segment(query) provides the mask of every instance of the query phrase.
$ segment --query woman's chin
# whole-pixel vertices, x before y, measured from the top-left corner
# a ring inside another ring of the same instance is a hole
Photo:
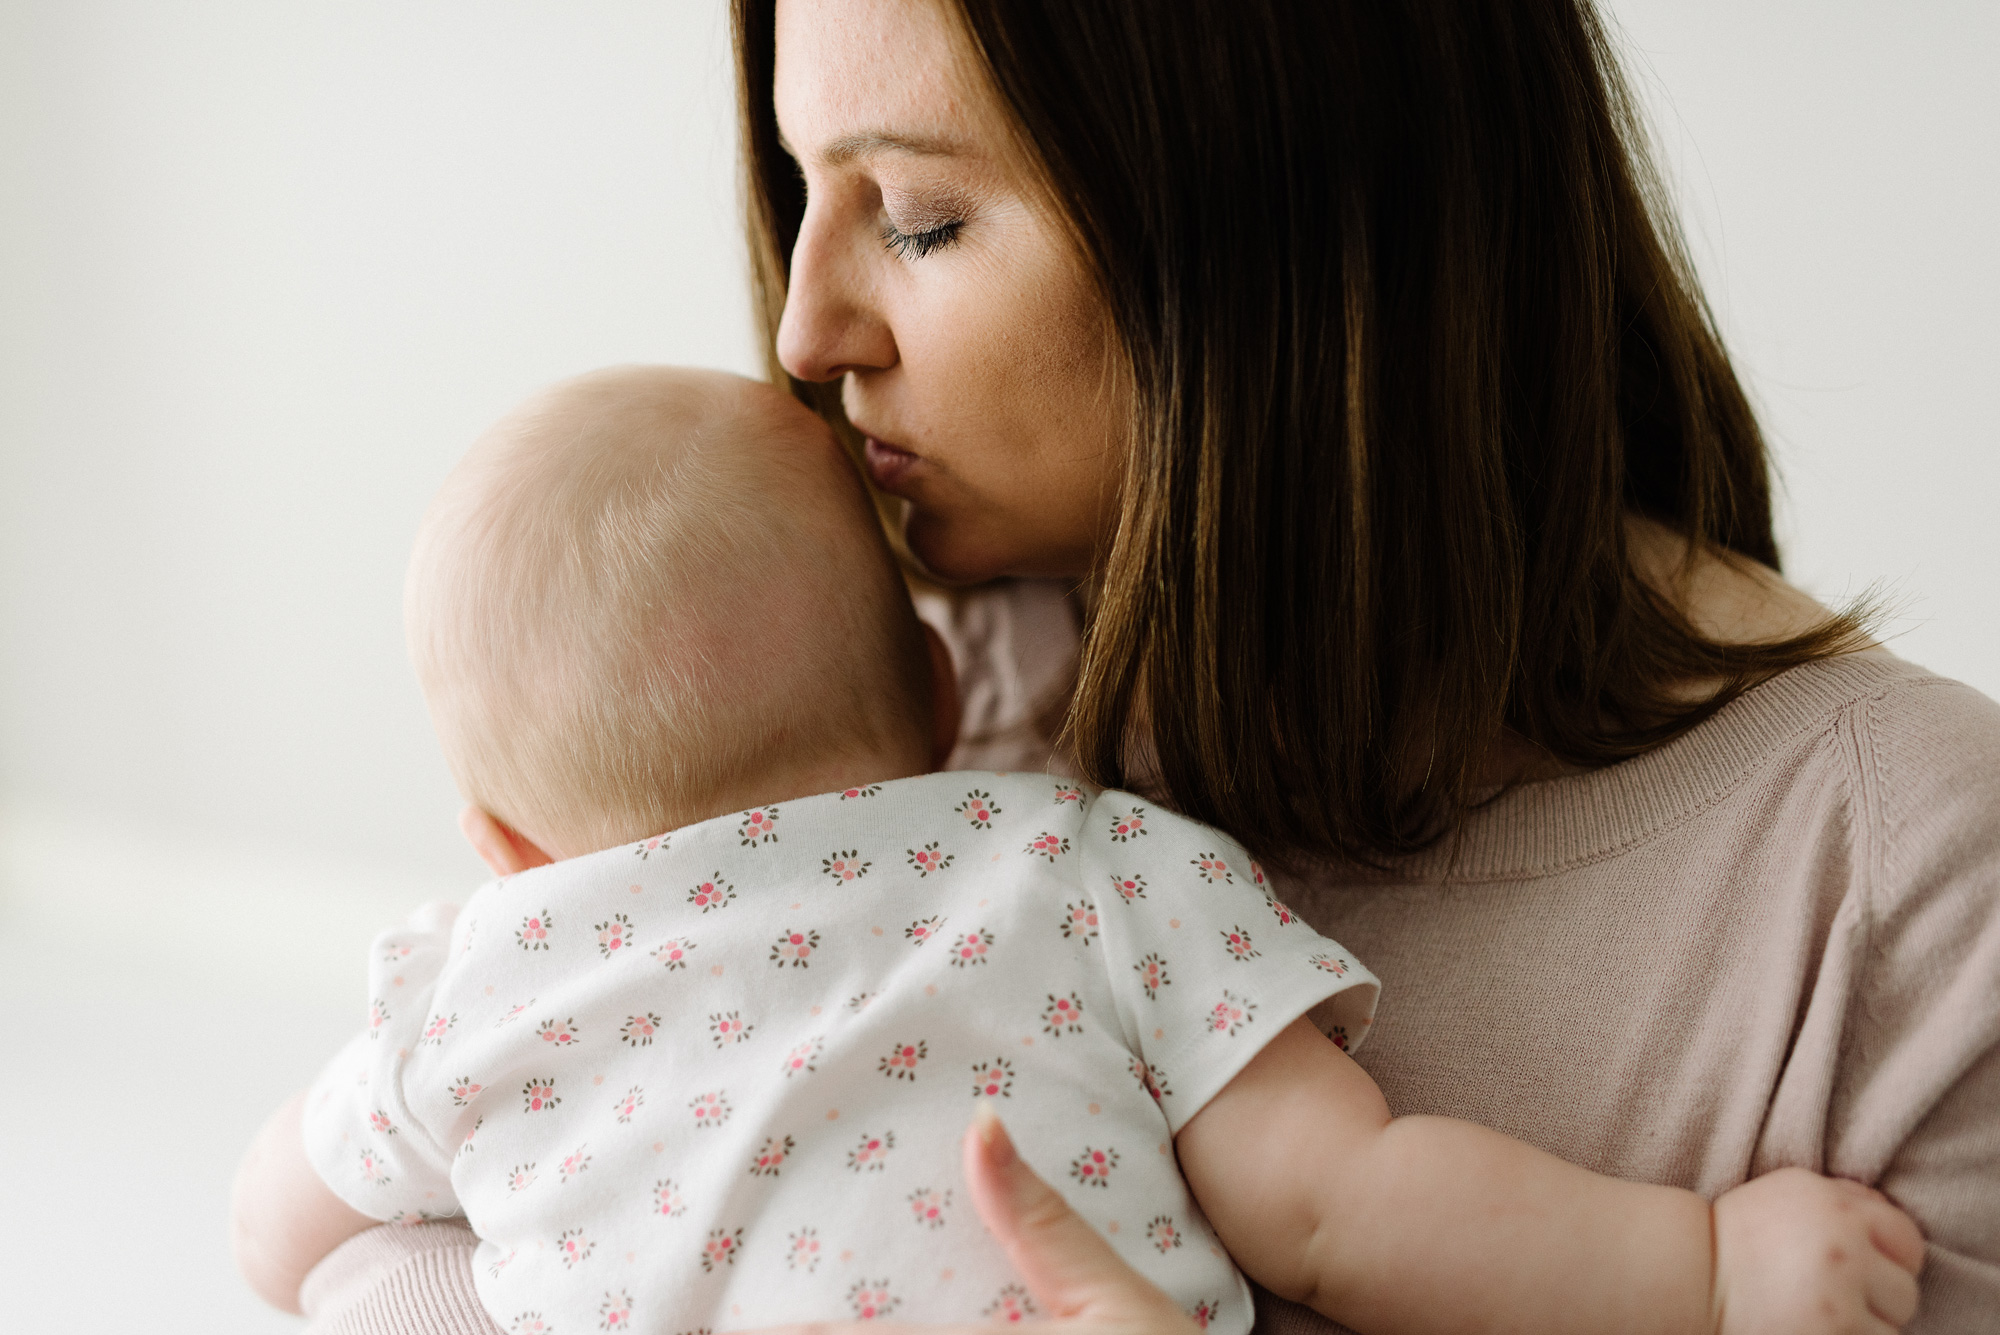
[[[1081,578],[1087,571],[1068,569],[1069,561],[1051,561],[1049,549],[1035,545],[1027,533],[1010,536],[995,531],[978,531],[913,506],[906,507],[904,527],[905,544],[930,578],[949,585],[975,585],[1006,577],[1039,578]]]

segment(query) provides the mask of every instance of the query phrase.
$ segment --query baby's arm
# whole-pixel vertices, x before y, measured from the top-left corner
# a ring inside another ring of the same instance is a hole
[[[1222,1240],[1247,1273],[1273,1291],[1372,1335],[1404,1331],[1664,1332],[1757,1331],[1888,1331],[1914,1314],[1922,1241],[1913,1224],[1874,1193],[1793,1170],[1746,1184],[1711,1206],[1692,1192],[1601,1177],[1482,1127],[1444,1117],[1392,1117],[1372,1079],[1303,1019],[1290,1026],[1184,1127],[1176,1141],[1183,1172]]]
[[[239,1169],[232,1193],[231,1230],[236,1263],[253,1290],[265,1301],[287,1312],[299,1313],[299,1288],[312,1267],[347,1239],[380,1222],[349,1207],[327,1187],[306,1157],[302,1129],[302,1112],[306,1093],[300,1092],[275,1113],[255,1138]]]

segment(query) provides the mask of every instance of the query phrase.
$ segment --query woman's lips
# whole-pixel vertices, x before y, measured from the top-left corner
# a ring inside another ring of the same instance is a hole
[[[922,462],[919,456],[869,436],[864,439],[864,457],[869,474],[879,489],[894,494],[900,494],[899,487]]]

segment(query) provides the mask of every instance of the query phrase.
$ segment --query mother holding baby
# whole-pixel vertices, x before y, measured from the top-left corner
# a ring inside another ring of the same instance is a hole
[[[2000,1307],[2000,706],[1873,645],[1860,612],[1830,612],[1779,578],[1766,448],[1645,163],[1637,120],[1589,0],[1182,0],[735,0],[751,246],[772,368],[855,445],[920,569],[960,591],[922,599],[954,648],[973,724],[958,756],[983,767],[1053,768],[1148,791],[1287,867],[1285,898],[1382,977],[1385,1004],[1360,1059],[1396,1108],[1482,1122],[1601,1173],[1716,1193],[1787,1165],[1877,1185],[1929,1238],[1916,1332],[1993,1330]],[[1138,1280],[1102,1249],[1064,1250],[1079,1224],[1028,1199],[1020,1262],[1049,1307],[1097,1324],[1164,1329]],[[1309,1310],[1260,1292],[1260,1325],[1330,1330]],[[469,1293],[469,1248],[431,1254],[432,1285]],[[475,1304],[382,1329],[479,1329]]]

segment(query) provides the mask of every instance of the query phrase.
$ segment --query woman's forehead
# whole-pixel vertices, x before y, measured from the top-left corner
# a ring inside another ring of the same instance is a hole
[[[778,0],[773,94],[782,144],[802,164],[832,168],[877,157],[977,158],[990,156],[1005,132],[999,109],[951,15],[939,0]]]

